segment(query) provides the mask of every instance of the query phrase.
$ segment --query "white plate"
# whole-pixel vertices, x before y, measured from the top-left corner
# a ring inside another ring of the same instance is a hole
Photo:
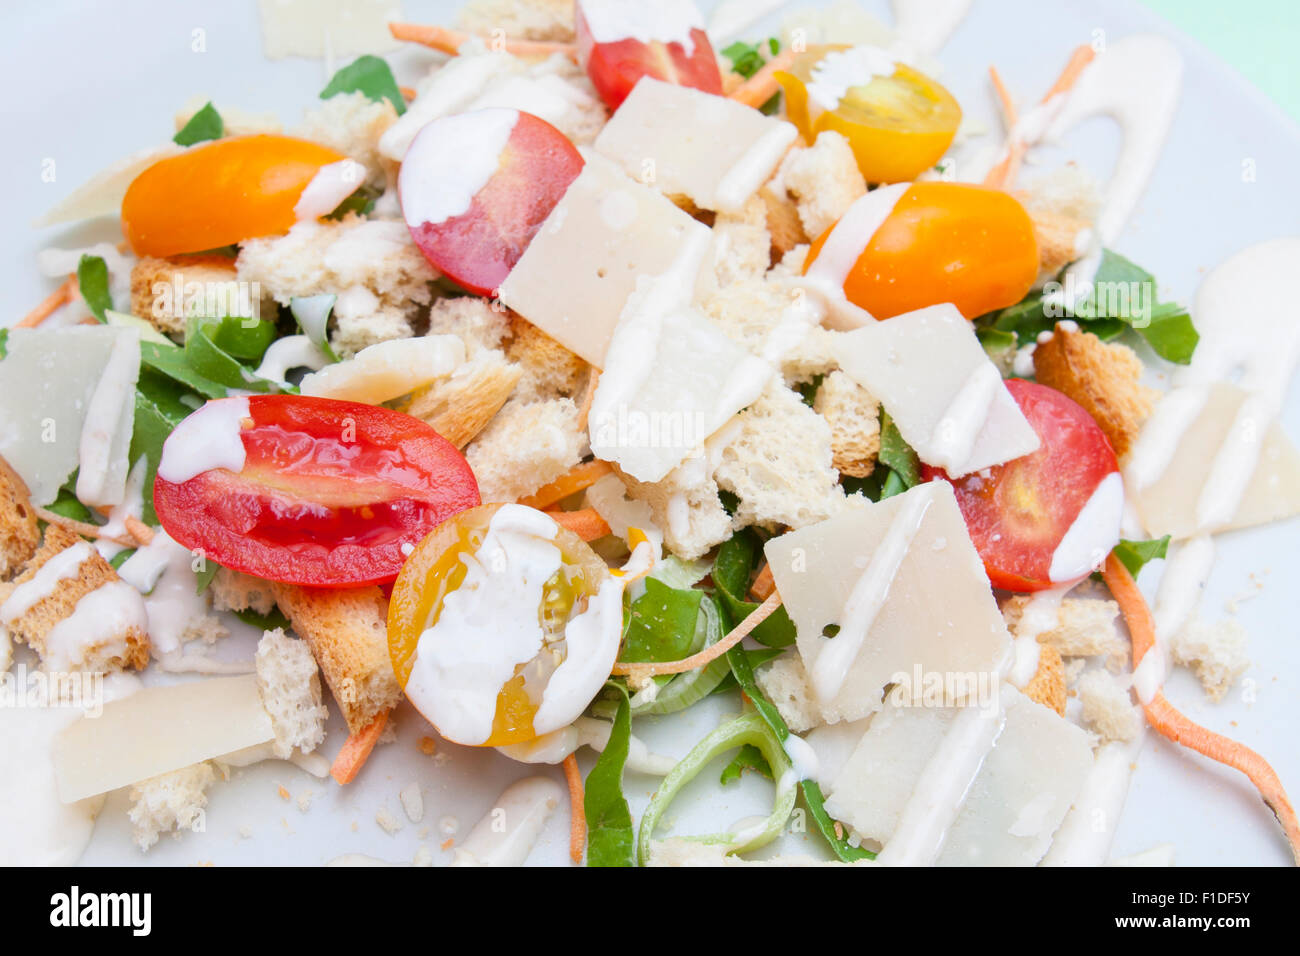
[[[0,51],[9,73],[4,181],[9,182],[7,252],[1,268],[11,322],[50,290],[31,265],[38,248],[79,245],[89,238],[119,239],[114,222],[37,233],[25,226],[97,170],[123,155],[169,138],[173,113],[193,94],[294,122],[329,76],[320,61],[263,59],[254,4],[138,0],[129,6],[50,1],[7,7]],[[1183,99],[1167,148],[1150,187],[1117,248],[1157,275],[1165,295],[1189,303],[1205,271],[1247,244],[1300,231],[1300,130],[1244,79],[1145,9],[1123,1],[978,0],[942,55],[943,77],[969,116],[996,130],[996,113],[985,70],[995,62],[1012,90],[1027,101],[1048,87],[1072,48],[1102,31],[1111,38],[1149,30],[1170,36],[1187,58]],[[442,757],[430,759],[416,748],[428,727],[405,707],[398,715],[399,740],[378,750],[357,783],[342,789],[278,762],[250,769],[212,790],[204,831],[164,840],[145,856],[132,847],[122,794],[110,798],[84,862],[92,864],[319,864],[345,853],[363,853],[395,862],[408,862],[423,844],[443,863],[441,821],[455,819],[462,837],[505,785],[529,772],[496,753],[442,745]],[[1177,673],[1167,688],[1171,699],[1203,724],[1242,740],[1269,758],[1293,794],[1300,794],[1300,750],[1293,737],[1300,720],[1300,569],[1295,562],[1296,522],[1223,537],[1201,613],[1221,617],[1228,598],[1265,586],[1237,615],[1249,631],[1253,666],[1222,705],[1210,705],[1187,673]],[[1156,738],[1143,753],[1113,851],[1120,856],[1170,841],[1180,864],[1285,864],[1291,860],[1277,826],[1245,779]],[[729,821],[766,810],[766,785],[750,778],[723,791],[706,773],[670,813],[677,834],[721,829]],[[679,756],[712,725],[718,712],[700,708],[680,720],[639,723],[637,730],[663,752]],[[1107,121],[1082,126],[1050,160],[1070,156],[1104,177],[1118,139]],[[559,809],[529,862],[558,863],[566,859],[567,810]],[[406,16],[421,22],[449,22],[454,3],[406,1]],[[407,822],[396,793],[412,781],[424,789],[423,822]],[[396,57],[400,80],[412,78],[430,55],[406,49]],[[627,790],[637,813],[656,781],[629,776]],[[1289,434],[1300,438],[1300,400],[1293,389],[1283,421]],[[375,823],[376,812],[384,807],[405,826],[390,836]],[[785,850],[816,853],[817,837],[791,835]],[[333,755],[344,737],[337,716],[322,752]],[[779,24],[778,14],[752,30],[755,38]],[[889,23],[884,0],[866,5]],[[312,792],[309,810],[299,810],[297,796]],[[53,160],[54,182],[41,178]],[[1254,182],[1242,175],[1253,164]]]

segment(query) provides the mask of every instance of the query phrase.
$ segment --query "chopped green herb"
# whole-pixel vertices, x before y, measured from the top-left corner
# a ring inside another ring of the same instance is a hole
[[[224,134],[224,122],[212,103],[208,102],[190,118],[182,128],[173,138],[174,143],[183,146],[190,146],[200,142],[220,139]]]
[[[79,292],[91,312],[101,323],[106,321],[105,312],[114,308],[109,287],[109,276],[106,262],[102,257],[83,254],[79,261],[77,269],[77,279]]]
[[[375,102],[386,100],[391,103],[399,116],[406,112],[406,102],[387,62],[382,58],[372,55],[362,55],[347,66],[337,71],[319,95],[323,100],[339,94],[359,91]]]

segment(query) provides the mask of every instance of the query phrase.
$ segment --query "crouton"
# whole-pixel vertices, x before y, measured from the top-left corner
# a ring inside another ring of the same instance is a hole
[[[765,222],[770,238],[772,251],[776,259],[784,256],[799,245],[808,243],[810,239],[803,225],[796,203],[786,195],[781,194],[766,185],[758,194],[765,206],[766,216]]]
[[[0,675],[6,674],[12,664],[12,641],[6,629],[0,624]]]
[[[264,616],[271,613],[276,605],[273,587],[270,582],[247,574],[222,567],[216,574],[209,587],[215,610],[248,611]]]
[[[821,382],[814,399],[814,410],[826,420],[831,429],[832,464],[841,474],[859,478],[868,476],[873,472],[880,446],[880,406],[867,390],[855,382],[844,372],[837,370],[828,374]]]
[[[461,29],[489,37],[503,30],[507,38],[551,42],[571,42],[575,40],[575,21],[574,0],[470,0],[459,9],[456,22]]]
[[[801,658],[796,653],[787,653],[755,670],[755,678],[760,688],[777,709],[792,732],[801,733],[820,725],[838,723],[846,719],[846,715],[833,706],[823,708],[810,684]]]
[[[812,147],[792,149],[777,172],[777,180],[795,201],[800,219],[807,237],[818,238],[839,219],[853,203],[867,193],[866,183],[847,139],[836,131],[822,131]]]
[[[508,363],[503,352],[483,350],[455,370],[452,374],[433,383],[415,394],[405,412],[428,423],[443,437],[460,449],[477,437],[506,402],[520,381],[523,371],[519,365]]]
[[[290,620],[294,630],[309,646],[343,714],[350,731],[357,734],[372,722],[376,716],[396,705],[401,696],[388,651],[386,631],[387,601],[378,587],[350,589],[318,589],[276,583],[274,587],[278,605]]]
[[[206,304],[209,300],[222,315],[251,313],[253,309],[244,306],[263,307],[263,302],[246,301],[238,285],[234,258],[218,255],[198,255],[166,258],[142,257],[131,269],[131,313],[149,322],[164,334],[184,334],[188,317],[193,314],[207,314]]]
[[[481,350],[499,351],[511,334],[511,314],[502,306],[496,306],[484,299],[471,296],[441,298],[434,302],[429,312],[429,334],[452,334],[460,336],[465,343],[467,355],[472,358]]]
[[[1116,621],[1120,609],[1114,601],[1091,598],[1068,598],[1063,599],[1058,610],[1056,626],[1037,635],[1039,643],[1052,647],[1064,657],[1101,657],[1111,667],[1121,666],[1128,656],[1128,642],[1119,632]],[[1020,625],[1024,610],[1031,598],[1018,594],[1003,604],[1002,609],[1008,628],[1014,636],[1020,636]]]
[[[194,827],[203,820],[203,810],[207,803],[207,790],[217,777],[210,763],[204,762],[144,780],[132,786],[128,795],[133,804],[127,813],[132,823],[135,842],[143,852],[156,844],[161,833],[173,832],[178,836],[181,829]]]
[[[782,525],[796,529],[832,516],[842,503],[844,495],[832,463],[831,430],[826,421],[804,403],[798,394],[778,383],[772,383],[756,401],[736,417],[741,427],[721,452],[714,477],[720,488],[735,493],[740,500],[735,519],[738,525]]]
[[[277,134],[282,132],[282,125],[275,113],[254,113],[227,105],[212,104],[222,118],[224,136],[237,136],[263,134]],[[174,125],[177,133],[192,119],[195,114],[211,101],[209,97],[195,94],[188,99],[174,117]]]
[[[396,164],[382,157],[378,150],[379,137],[397,120],[396,110],[388,100],[375,101],[359,91],[334,95],[307,111],[293,135],[328,147],[351,158],[367,168],[367,184],[381,188],[387,184],[390,172],[395,172]]]
[[[120,580],[114,568],[90,545],[74,533],[56,525],[48,525],[43,543],[17,578],[0,609],[0,620],[13,637],[28,644],[51,669],[83,669],[94,673],[147,666],[150,649],[144,605],[138,593]],[[59,626],[73,618],[84,598],[90,601],[82,607],[83,616],[107,610],[114,614],[112,632],[96,633],[94,643],[85,642],[83,629],[74,622],[67,631]],[[102,597],[108,599],[103,610],[93,603]]]
[[[1126,346],[1116,343],[1104,343],[1097,336],[1060,324],[1049,340],[1037,345],[1033,354],[1036,378],[1040,383],[1056,389],[1071,398],[1089,412],[1107,436],[1117,456],[1122,460],[1132,448],[1143,423],[1150,414],[1158,393],[1140,384],[1143,367],[1136,354]]]
[[[733,341],[777,363],[788,385],[805,382],[836,367],[831,345],[835,334],[817,325],[806,325],[798,335],[791,335],[790,309],[797,303],[791,289],[779,282],[758,278],[739,279],[702,297],[701,307]]]
[[[328,710],[323,706],[318,667],[306,642],[286,635],[281,628],[265,632],[258,644],[254,660],[261,702],[270,716],[275,737],[272,751],[281,759],[287,758],[296,750],[309,754],[323,741]]]
[[[1206,695],[1215,701],[1221,701],[1231,687],[1250,665],[1246,652],[1246,631],[1236,620],[1228,618],[1211,625],[1198,619],[1179,632],[1172,642],[1171,648],[1174,662],[1192,668],[1201,683]]]
[[[505,346],[506,355],[521,368],[522,374],[515,391],[516,397],[525,402],[575,396],[580,392],[591,367],[582,359],[520,316],[511,312],[509,320],[510,337]]]
[[[697,559],[715,546],[731,537],[733,530],[732,520],[721,500],[718,486],[699,457],[689,459],[658,482],[641,482],[615,469],[627,489],[629,498],[649,506],[655,527],[662,531],[665,547],[678,557],[689,560]]]
[[[1042,645],[1039,649],[1038,667],[1032,679],[1021,690],[1024,695],[1064,716],[1067,697],[1067,692],[1064,663],[1060,654],[1052,646]]]
[[[712,273],[705,278],[711,278],[718,288],[725,289],[734,283],[747,279],[761,278],[771,266],[772,239],[767,226],[767,207],[762,198],[755,194],[738,214],[719,213],[714,220],[709,265]]]
[[[0,580],[7,579],[33,556],[41,540],[37,518],[25,484],[4,459],[0,457]]]
[[[1038,177],[1025,189],[1014,193],[1031,217],[1039,250],[1041,276],[1055,276],[1063,267],[1079,258],[1086,244],[1083,240],[1094,224],[1100,204],[1100,194],[1096,181],[1076,164],[1067,164],[1048,175]]]
[[[585,433],[579,428],[577,407],[570,398],[563,398],[531,403],[509,401],[466,451],[466,458],[477,479],[483,502],[514,502],[554,480],[581,461],[587,451],[588,443]]]
[[[1123,680],[1102,669],[1092,668],[1083,672],[1075,682],[1074,690],[1081,704],[1081,719],[1084,727],[1096,735],[1100,743],[1133,740],[1142,729],[1144,720],[1141,709],[1134,704],[1131,698],[1128,679]]]

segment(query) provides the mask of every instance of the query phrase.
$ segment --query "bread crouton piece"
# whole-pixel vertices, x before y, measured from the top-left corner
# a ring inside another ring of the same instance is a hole
[[[818,237],[837,221],[853,203],[867,193],[866,183],[847,139],[836,131],[822,131],[812,147],[791,149],[778,171],[777,179],[796,203],[799,216],[806,235],[812,238]]]
[[[1210,624],[1198,619],[1187,626],[1174,639],[1171,647],[1174,661],[1192,669],[1201,683],[1206,695],[1215,701],[1220,701],[1250,665],[1246,650],[1247,635],[1245,629],[1235,620],[1229,618]]]
[[[1132,700],[1127,682],[1102,669],[1090,668],[1078,676],[1073,689],[1081,704],[1081,719],[1084,727],[1096,734],[1100,743],[1133,740],[1142,729],[1145,721],[1141,710]]]
[[[276,605],[273,585],[269,581],[224,567],[216,573],[209,587],[215,609],[236,612],[249,611],[264,616],[270,614]]]
[[[1038,177],[1025,189],[1015,194],[1030,216],[1039,250],[1041,276],[1052,276],[1082,255],[1085,235],[1093,227],[1100,205],[1100,193],[1096,180],[1076,164],[1068,164],[1047,175]]]
[[[386,624],[387,601],[379,587],[348,589],[317,589],[276,583],[275,590],[277,604],[290,620],[294,630],[307,644],[339,705],[350,731],[355,734],[368,726],[380,713],[390,710],[402,698],[388,651]]]
[[[516,397],[525,402],[575,396],[581,392],[591,368],[585,361],[522,317],[512,313],[509,319],[510,337],[505,346],[506,355],[521,368],[522,375],[515,392]]]
[[[1039,643],[1052,647],[1065,658],[1086,657],[1099,657],[1112,669],[1122,666],[1128,657],[1129,643],[1117,628],[1118,605],[1113,601],[1087,597],[1075,598],[1068,597],[1063,599],[1058,609],[1056,625],[1038,635]],[[1013,636],[1020,637],[1020,628],[1023,615],[1030,598],[1024,595],[1016,595],[1001,605],[1005,621]]]
[[[193,827],[202,817],[203,810],[207,803],[207,790],[217,778],[211,763],[203,762],[142,781],[130,787],[129,798],[133,802],[127,814],[132,823],[134,840],[142,851],[146,851],[157,843],[161,833],[173,832],[178,836],[180,830]]]
[[[466,451],[466,458],[478,482],[481,497],[484,502],[513,502],[532,493],[559,477],[582,460],[588,449],[587,435],[578,425],[578,408],[570,398],[563,398],[531,403],[509,401]]]
[[[278,628],[264,633],[258,644],[254,660],[259,691],[263,705],[270,716],[275,737],[272,750],[281,759],[288,758],[296,749],[309,754],[324,740],[328,710],[323,706],[318,667],[307,642],[286,635],[282,629]]]
[[[706,284],[711,278],[716,288],[725,289],[734,283],[747,279],[761,278],[772,265],[772,239],[767,226],[767,208],[763,199],[755,194],[738,214],[719,213],[714,219],[710,260],[712,275],[705,278]]]
[[[438,380],[416,394],[405,412],[426,422],[460,450],[478,436],[511,396],[524,373],[520,366],[508,362],[503,352],[483,350],[479,352],[448,376]]]
[[[1052,646],[1040,645],[1038,667],[1032,679],[1020,690],[1024,695],[1064,716],[1067,698],[1067,687],[1064,663],[1060,654]]]
[[[827,374],[816,391],[813,408],[831,427],[832,464],[843,475],[860,478],[868,476],[873,472],[880,447],[880,405],[867,390],[853,380],[844,372],[837,370]]]
[[[43,542],[19,576],[15,578],[0,613],[11,636],[29,645],[52,669],[79,669],[95,672],[115,671],[127,668],[142,669],[149,663],[150,647],[143,604],[138,593],[122,582],[113,568],[88,542],[58,525],[48,525]],[[100,592],[112,596],[115,611],[119,595],[132,603],[131,613],[121,613],[111,633],[96,634],[94,643],[84,643],[85,634],[57,631],[59,625],[72,618],[82,600],[106,587],[113,590]]]
[[[504,31],[507,38],[536,41],[571,42],[575,40],[575,0],[470,0],[461,7],[457,16],[457,24],[461,29],[487,36],[498,30]]]
[[[163,334],[184,334],[190,312],[201,313],[206,312],[206,305],[194,310],[199,302],[195,292],[201,290],[203,304],[210,300],[225,313],[229,307],[246,305],[238,286],[235,259],[218,254],[161,258],[147,256],[136,261],[131,271],[131,314],[148,321]]]
[[[429,334],[453,334],[459,336],[465,344],[467,356],[473,358],[479,351],[494,351],[502,349],[504,342],[512,335],[511,314],[504,306],[495,306],[487,300],[471,296],[443,297],[432,304],[429,314]]]
[[[657,482],[641,482],[619,471],[630,497],[649,506],[655,526],[663,533],[665,547],[680,558],[688,560],[699,558],[715,546],[730,538],[733,532],[732,520],[721,500],[717,483],[709,474],[703,460],[690,459]]]
[[[359,162],[367,168],[367,184],[381,188],[386,185],[390,171],[395,171],[397,165],[383,158],[378,151],[378,139],[397,119],[396,110],[388,100],[375,101],[360,91],[336,94],[307,110],[300,125],[293,131],[293,135],[326,146]]]
[[[1159,393],[1139,383],[1143,368],[1141,361],[1131,349],[1121,344],[1102,342],[1096,335],[1059,324],[1050,339],[1036,346],[1033,355],[1036,378],[1041,383],[1062,392],[1083,407],[1097,422],[1107,436],[1117,456],[1122,460],[1135,444],[1142,425],[1150,414]]]
[[[807,244],[810,239],[802,223],[797,204],[787,196],[779,194],[770,187],[766,186],[757,194],[764,204],[766,213],[766,227],[770,236],[772,253],[779,259],[801,244]]]
[[[832,463],[831,430],[826,420],[806,405],[798,394],[778,383],[772,383],[756,401],[736,417],[737,429],[721,452],[714,476],[720,488],[733,492],[740,499],[735,518],[737,525],[782,525],[795,529],[820,521],[837,512],[845,497]]]
[[[7,579],[33,557],[40,542],[40,531],[35,511],[25,484],[6,462],[0,457],[0,580]]]
[[[820,725],[838,723],[846,719],[844,714],[833,707],[827,708],[822,707],[809,681],[801,658],[792,650],[755,670],[755,678],[760,688],[777,709],[792,731],[801,733]]]
[[[800,336],[788,338],[790,309],[797,304],[794,294],[780,282],[762,278],[741,279],[702,298],[701,306],[729,338],[760,356],[774,344],[773,335],[782,336],[777,363],[787,384],[804,383],[837,367],[832,347],[836,333],[819,326],[808,326]]]

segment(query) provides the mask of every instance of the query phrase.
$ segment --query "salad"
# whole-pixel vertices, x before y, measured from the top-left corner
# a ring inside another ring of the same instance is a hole
[[[708,22],[690,0],[470,0],[455,25],[361,23],[348,42],[382,48],[388,38],[426,50],[421,75],[401,84],[389,60],[360,48],[293,125],[201,99],[180,111],[170,140],[125,157],[49,210],[42,228],[115,215],[123,241],[41,253],[39,269],[62,284],[0,336],[0,830],[0,863],[76,863],[111,795],[121,793],[139,850],[202,826],[210,794],[237,768],[286,760],[332,789],[352,787],[399,721],[421,727],[418,759],[478,747],[517,778],[466,834],[444,826],[443,860],[458,865],[522,865],[551,819],[568,816],[570,860],[585,865],[1105,865],[1143,742],[1157,734],[1245,775],[1265,804],[1258,818],[1300,858],[1300,823],[1267,757],[1202,727],[1161,691],[1173,668],[1192,669],[1211,701],[1226,695],[1247,668],[1241,625],[1204,618],[1198,603],[1219,535],[1300,515],[1300,454],[1277,422],[1300,347],[1272,283],[1300,263],[1300,237],[1261,241],[1206,275],[1193,309],[1160,298],[1154,277],[1122,254],[1124,228],[1161,154],[1181,92],[1181,57],[1163,37],[1138,34],[1062,51],[1063,71],[1046,91],[1013,90],[989,67],[1003,129],[975,130],[943,82],[942,50],[970,3],[896,3],[892,27],[847,4],[789,11],[777,36],[753,36],[750,26],[779,4],[721,3]],[[770,780],[770,810],[704,834],[673,822],[701,775]],[[1123,144],[1110,176],[1032,161],[1097,114],[1117,119]],[[661,755],[646,730],[704,713],[725,715]],[[268,52],[311,53],[285,37],[286,4],[263,6]],[[1150,604],[1137,582],[1155,561],[1166,564]],[[416,784],[399,795],[411,823],[425,813]],[[1160,845],[1127,862],[1169,865],[1174,848]],[[1268,335],[1243,334],[1242,309],[1261,315]],[[654,792],[638,815],[627,798],[633,788]]]

